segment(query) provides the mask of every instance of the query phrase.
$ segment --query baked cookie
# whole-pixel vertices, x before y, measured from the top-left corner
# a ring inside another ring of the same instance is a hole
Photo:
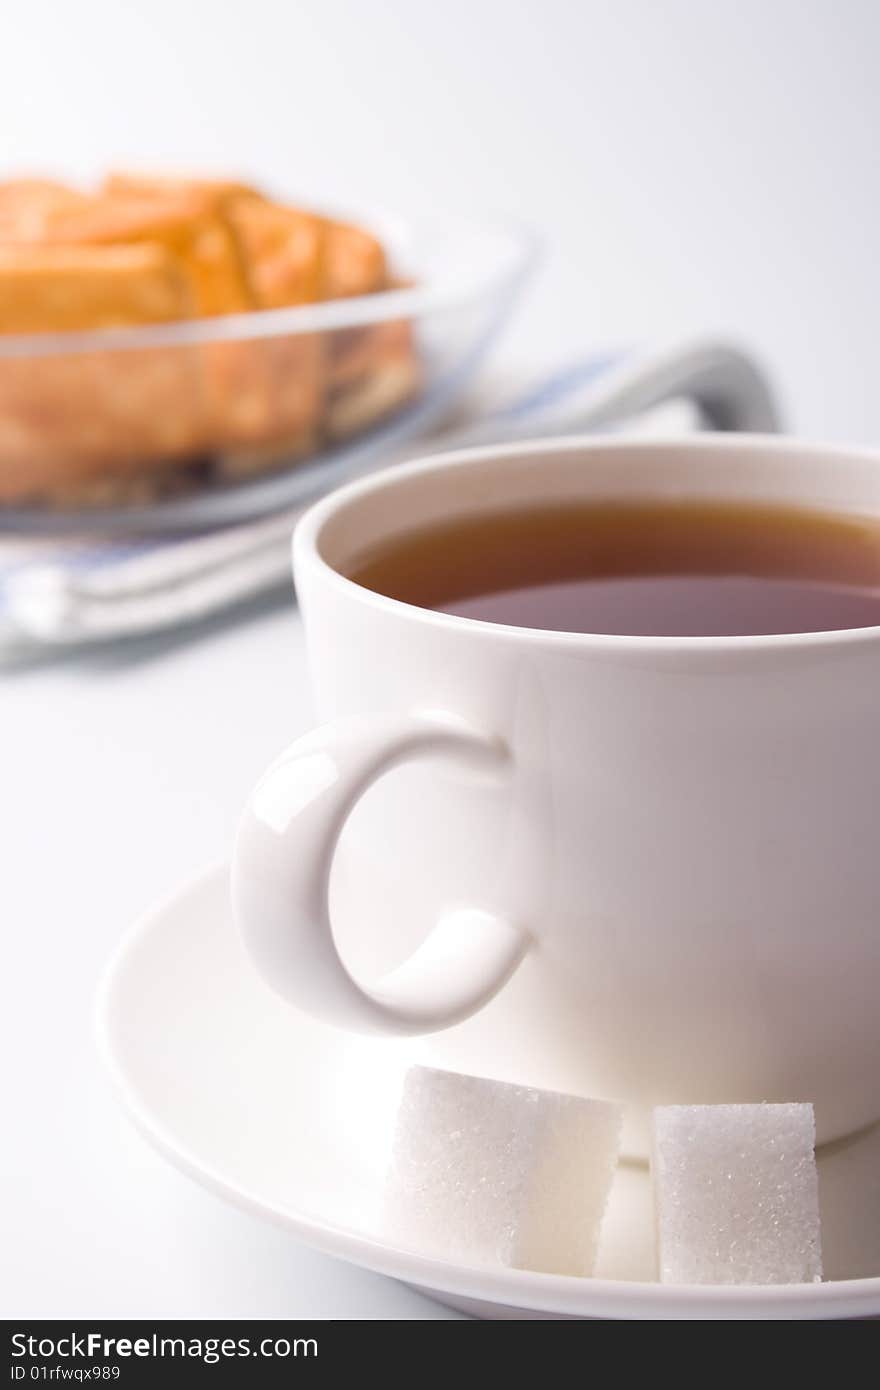
[[[260,331],[256,319],[241,318],[230,334],[183,333],[178,344],[138,349],[73,350],[32,358],[0,355],[0,500],[112,500],[161,490],[194,476],[241,477],[261,473],[367,428],[418,391],[420,372],[410,324],[399,322],[319,333]],[[381,241],[364,229],[295,207],[279,205],[241,181],[118,174],[110,175],[97,193],[85,193],[50,180],[22,179],[0,184],[0,335],[78,332],[279,311],[333,299],[378,293],[390,286],[387,260]]]

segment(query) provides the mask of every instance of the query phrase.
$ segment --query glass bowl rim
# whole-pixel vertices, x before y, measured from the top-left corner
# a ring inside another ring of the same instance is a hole
[[[420,226],[457,225],[474,239],[493,234],[502,246],[497,263],[489,271],[429,276],[420,283],[370,294],[303,305],[139,326],[73,331],[0,335],[0,361],[193,345],[204,343],[240,342],[356,328],[398,320],[415,321],[434,311],[459,308],[527,275],[539,253],[539,240],[530,228],[509,220],[483,220],[437,215],[411,224],[400,218],[379,228],[393,252],[400,244],[404,233],[417,248]],[[377,226],[377,218],[362,217],[365,224]]]

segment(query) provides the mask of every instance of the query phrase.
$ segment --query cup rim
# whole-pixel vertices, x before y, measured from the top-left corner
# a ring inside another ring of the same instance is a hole
[[[485,461],[522,458],[534,453],[559,457],[574,452],[637,452],[646,455],[677,448],[685,452],[746,453],[757,448],[798,460],[823,458],[875,464],[880,475],[880,449],[812,441],[774,434],[703,432],[680,438],[649,439],[600,434],[537,438],[505,445],[488,445],[427,455],[403,464],[392,465],[335,489],[308,508],[296,524],[291,542],[295,575],[311,567],[329,586],[375,610],[462,634],[568,650],[589,650],[618,655],[671,654],[703,655],[740,654],[860,646],[880,639],[880,625],[808,632],[731,635],[639,635],[560,631],[515,625],[444,613],[381,594],[351,580],[325,558],[319,545],[324,527],[344,508],[415,476],[452,471]]]

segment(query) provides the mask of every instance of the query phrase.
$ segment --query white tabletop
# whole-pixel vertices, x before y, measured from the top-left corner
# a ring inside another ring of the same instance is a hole
[[[56,8],[50,45],[43,6],[23,8],[6,40],[0,121],[19,167],[89,171],[115,163],[235,166],[278,183],[402,207],[458,206],[504,210],[540,227],[551,253],[512,339],[513,351],[543,360],[603,344],[702,330],[731,330],[773,366],[791,422],[802,432],[845,440],[880,440],[876,360],[880,286],[875,268],[880,222],[875,173],[877,6],[833,0],[743,0],[703,7],[688,0],[513,4],[505,0],[390,0],[379,8],[349,0],[249,1],[247,11],[167,0],[123,6],[80,0],[67,43]],[[0,677],[1,1045],[7,1069],[1,1166],[7,1176],[0,1309],[5,1317],[323,1317],[416,1318],[454,1316],[396,1284],[307,1251],[285,1234],[227,1207],[170,1168],[129,1128],[99,1068],[92,1036],[92,999],[101,970],[130,920],[227,852],[239,807],[264,763],[312,720],[299,621],[289,603],[232,624]]]
[[[5,1317],[282,1317],[417,1318],[452,1315],[399,1285],[305,1250],[284,1233],[229,1208],[172,1169],[130,1128],[100,1068],[93,1039],[93,1000],[99,976],[124,927],[154,901],[227,851],[239,805],[264,762],[311,719],[298,618],[289,604],[241,626],[201,635],[197,642],[144,644],[129,652],[7,677],[2,691],[3,927],[6,946],[1,1007],[13,1051],[2,1165],[14,1181],[10,1209],[4,1216],[4,1279],[0,1302]]]

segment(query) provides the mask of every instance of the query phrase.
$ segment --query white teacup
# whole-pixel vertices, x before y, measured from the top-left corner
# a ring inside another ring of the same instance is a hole
[[[791,502],[833,511],[880,513],[880,455],[755,436],[696,436],[680,443],[589,439],[470,451],[390,470],[337,492],[314,507],[297,527],[293,556],[319,710],[328,723],[289,747],[258,784],[242,822],[233,865],[234,909],[250,953],[266,980],[295,1005],[345,1029],[394,1033],[432,1032],[463,1021],[501,992],[479,1020],[454,1029],[442,1057],[508,1077],[627,1101],[638,1121],[652,1104],[812,1100],[821,1140],[852,1132],[880,1114],[880,628],[775,636],[702,638],[599,636],[508,627],[427,611],[368,591],[344,576],[363,547],[435,520],[541,499],[683,497]],[[364,863],[389,892],[382,928],[365,941],[350,913],[337,942],[331,929],[330,879],[337,850]]]

